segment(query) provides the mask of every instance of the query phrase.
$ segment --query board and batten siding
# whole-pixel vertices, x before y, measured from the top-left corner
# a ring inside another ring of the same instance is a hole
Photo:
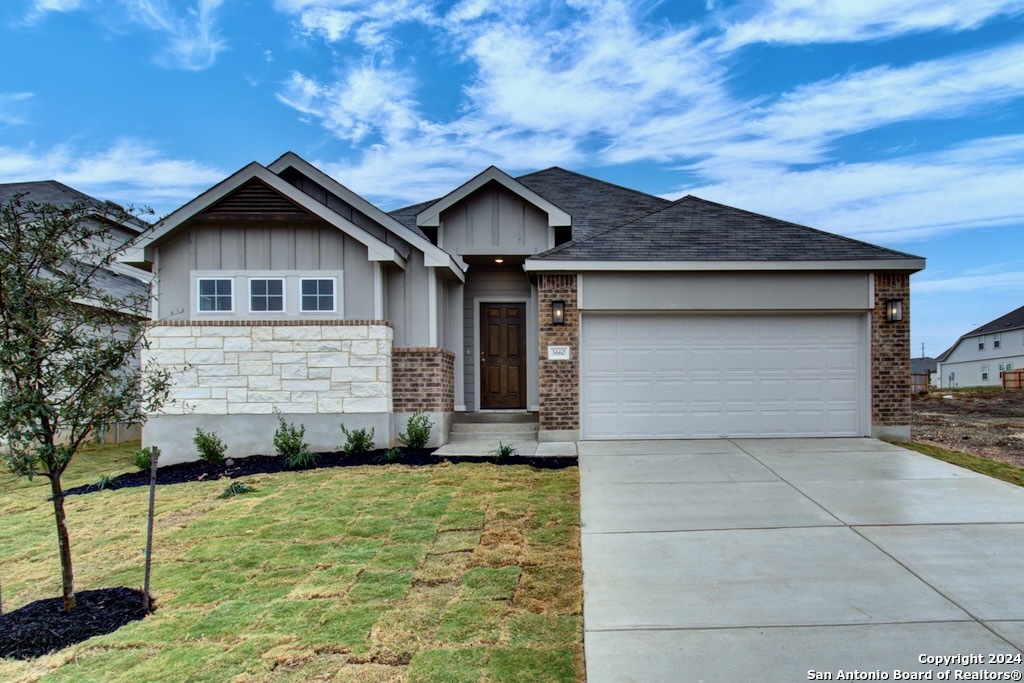
[[[344,317],[350,319],[373,319],[373,263],[368,260],[367,247],[331,226],[306,222],[278,224],[254,224],[221,222],[196,223],[174,239],[160,246],[158,268],[160,317],[169,320],[187,320],[195,306],[191,299],[193,271],[224,271],[225,275],[246,271],[344,271],[343,295]],[[239,312],[227,317],[244,318],[246,314]]]
[[[525,200],[496,183],[490,183],[442,213],[440,218],[439,245],[449,253],[462,255],[507,254],[528,254],[539,253],[554,246],[553,231],[548,225],[547,214]]]
[[[478,410],[476,386],[479,364],[478,332],[479,320],[478,308],[482,302],[522,301],[526,303],[527,327],[526,331],[527,397],[528,408],[538,405],[537,367],[538,363],[536,304],[529,278],[519,265],[497,267],[474,265],[469,268],[464,288],[463,319],[463,348],[471,350],[472,354],[464,354],[463,375],[463,387],[466,409],[470,411]]]

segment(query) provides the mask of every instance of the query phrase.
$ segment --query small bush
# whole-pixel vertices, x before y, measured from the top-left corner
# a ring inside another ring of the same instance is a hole
[[[431,429],[433,423],[425,413],[417,411],[408,419],[406,432],[399,434],[399,441],[407,447],[412,448],[421,449],[426,447],[429,440]]]
[[[279,426],[274,435],[273,441],[277,454],[284,459],[288,467],[302,469],[317,465],[319,455],[311,451],[308,444],[304,442],[305,425],[300,425],[298,429],[288,422],[278,413]]]
[[[512,457],[518,455],[517,450],[510,444],[503,444],[499,439],[499,446],[495,449],[489,452],[489,455],[496,460]]]
[[[351,431],[347,430],[343,423],[341,429],[346,438],[346,443],[341,447],[345,454],[349,456],[356,456],[361,455],[373,449],[374,445],[374,429],[372,428],[368,431],[364,428],[355,429]]]
[[[96,484],[93,485],[96,490],[101,491],[105,489],[112,483],[113,479],[112,475],[106,474],[102,474],[99,478]]]
[[[194,442],[201,460],[209,464],[216,465],[223,464],[227,447],[215,432],[205,432],[200,428],[197,427],[195,431]]]
[[[231,483],[218,497],[224,499],[240,495],[242,494],[256,491],[256,489],[241,482],[236,481]]]
[[[401,455],[401,454],[398,448],[391,448],[383,453],[380,457],[380,461],[385,462],[395,462]]]
[[[133,457],[133,465],[139,470],[145,472],[151,470],[152,464],[152,451],[150,447],[144,447],[136,450]]]

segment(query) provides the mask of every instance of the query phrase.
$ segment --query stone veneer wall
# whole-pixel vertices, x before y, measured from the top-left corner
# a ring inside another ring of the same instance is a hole
[[[159,413],[165,415],[198,415],[271,414],[275,409],[285,414],[389,413],[392,409],[391,380],[392,327],[385,321],[345,320],[339,321],[172,321],[155,323],[145,333],[150,348],[142,350],[143,368],[151,361],[174,371],[171,400]]]
[[[580,317],[577,302],[577,276],[573,274],[538,274],[538,293],[539,378],[540,438],[544,438],[543,432],[562,432],[561,438],[577,439],[580,426],[579,415],[579,347]],[[551,320],[551,307],[553,301],[565,301],[565,325],[554,326]],[[571,353],[571,360],[548,361],[548,346],[569,346]]]
[[[875,273],[874,278],[874,307],[871,319],[871,366],[872,432],[876,436],[909,440],[911,419],[910,348],[910,294],[908,273]],[[890,299],[901,299],[903,303],[903,320],[892,323],[885,320],[885,302]]]
[[[393,405],[395,413],[423,411],[429,413],[434,412],[445,413],[454,411],[454,353],[446,349],[427,347],[418,348],[395,348],[392,353]]]

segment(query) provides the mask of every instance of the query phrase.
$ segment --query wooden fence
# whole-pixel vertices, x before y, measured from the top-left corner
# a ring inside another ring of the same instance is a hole
[[[1017,369],[1002,372],[1002,385],[1005,390],[1010,390],[1019,391],[1024,390],[1024,369]]]
[[[930,389],[930,382],[931,372],[925,372],[923,373],[911,373],[911,387],[913,393],[927,393]]]

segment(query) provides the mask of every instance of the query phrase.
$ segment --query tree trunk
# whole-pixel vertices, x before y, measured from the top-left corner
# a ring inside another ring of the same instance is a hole
[[[64,606],[64,612],[71,612],[76,608],[77,604],[74,588],[73,572],[70,543],[64,507],[64,498],[59,475],[50,476],[53,503],[57,532],[60,556]]]

